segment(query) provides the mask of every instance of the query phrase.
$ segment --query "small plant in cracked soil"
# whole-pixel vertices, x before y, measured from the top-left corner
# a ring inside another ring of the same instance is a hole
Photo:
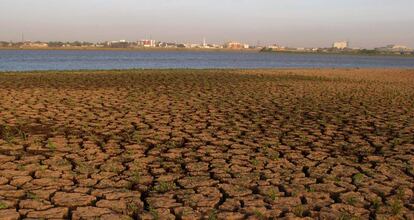
[[[131,70],[11,73],[0,73],[0,219],[269,219],[292,218],[327,219],[364,219],[387,218],[414,219],[412,203],[414,128],[414,71],[393,69],[253,70],[178,70]]]
[[[38,194],[37,196],[36,194],[31,192],[27,192],[26,195],[27,198],[30,199],[35,200],[39,200]]]
[[[257,219],[262,220],[266,219],[265,215],[259,210],[255,210],[254,209],[253,214]]]
[[[273,201],[275,201],[277,198],[277,191],[274,189],[270,189],[267,194],[268,194],[268,197]]]
[[[294,212],[295,216],[300,217],[305,217],[306,211],[307,211],[305,207],[303,205],[300,205],[296,206],[293,210],[293,214]]]
[[[364,178],[364,175],[362,173],[358,173],[352,176],[352,180],[355,185],[359,185],[363,182]]]
[[[338,216],[338,220],[355,220],[359,219],[359,218],[350,213],[344,212],[343,212]]]
[[[218,219],[217,215],[217,211],[216,210],[212,210],[210,211],[209,212],[207,218],[209,220],[217,220]]]
[[[56,144],[49,140],[48,139],[46,146],[47,148],[53,151],[56,150],[57,146],[56,148]]]
[[[161,183],[157,183],[159,184],[153,187],[155,188],[153,188],[156,192],[163,193],[167,192],[171,190],[175,187],[173,183],[165,182],[159,182]]]
[[[0,210],[5,209],[9,208],[8,207],[8,205],[2,202],[0,202]]]
[[[391,214],[395,215],[399,215],[401,213],[403,206],[402,202],[399,200],[394,200],[390,203],[389,207],[390,207]]]
[[[142,178],[141,177],[141,173],[137,171],[136,171],[132,173],[131,178],[131,183],[134,184],[138,184]]]
[[[14,129],[6,125],[7,126],[0,126],[0,137],[9,144],[12,144],[15,140],[20,131],[21,133],[21,134],[25,134],[26,133],[22,132],[20,130]]]
[[[348,203],[346,204],[355,205],[357,201],[358,200],[354,197],[349,197],[350,198],[347,198],[346,202]]]
[[[157,210],[152,207],[149,207],[149,212],[153,219],[156,220],[160,219],[160,216]]]
[[[131,202],[132,203],[128,203],[127,206],[127,211],[131,213],[136,214],[139,212],[139,208],[135,203]]]
[[[380,209],[382,205],[382,203],[380,199],[378,198],[374,198],[371,204],[371,205],[374,211],[374,213],[377,213]]]

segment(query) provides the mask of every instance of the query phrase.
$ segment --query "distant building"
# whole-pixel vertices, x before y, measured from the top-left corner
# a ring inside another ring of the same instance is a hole
[[[166,48],[177,48],[179,44],[175,43],[167,42],[159,42],[157,45],[157,47]]]
[[[183,45],[186,47],[184,48],[200,48],[203,47],[199,44],[195,43],[187,43]]]
[[[248,44],[238,43],[240,42],[230,41],[232,42],[227,42],[224,46],[224,48],[233,49],[248,49],[249,47],[249,45]]]
[[[208,46],[206,42],[206,38],[203,38],[203,42],[202,47],[204,48],[208,48]]]
[[[111,41],[106,43],[107,46],[113,48],[125,48],[129,47],[129,42],[125,40],[120,40],[118,41]]]
[[[406,47],[408,46],[398,45],[388,45],[384,47],[376,48],[375,50],[383,52],[412,52],[413,50],[413,49]]]
[[[25,42],[22,46],[22,47],[29,48],[44,48],[48,47],[48,44],[47,43],[37,42],[32,42],[28,41],[30,42]]]
[[[340,41],[338,42],[334,42],[332,48],[342,50],[348,48],[349,45],[348,41]]]
[[[156,47],[156,42],[157,41],[153,40],[144,39],[139,41],[138,40],[137,45],[140,47]]]
[[[278,44],[274,44],[272,45],[267,47],[267,48],[272,50],[275,51],[282,51],[286,50],[286,47],[277,45]]]
[[[207,48],[219,49],[224,47],[222,45],[214,44],[207,44]]]

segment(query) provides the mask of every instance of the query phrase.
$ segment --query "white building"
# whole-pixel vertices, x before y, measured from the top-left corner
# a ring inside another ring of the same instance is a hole
[[[157,41],[153,40],[144,39],[137,42],[137,44],[138,46],[143,47],[156,47],[156,42]]]
[[[334,42],[332,47],[336,49],[338,49],[342,50],[348,48],[349,44],[348,41],[340,41],[338,42]]]
[[[414,50],[406,46],[400,45],[388,45],[385,47],[377,48],[375,49],[379,51],[392,52],[410,52]]]
[[[200,48],[203,47],[199,44],[195,43],[187,43],[185,44],[184,44],[186,48]]]
[[[248,44],[244,44],[239,42],[232,41],[230,42],[225,43],[224,48],[233,49],[249,49],[249,45]]]
[[[280,46],[276,44],[274,44],[269,46],[266,48],[276,51],[281,51],[286,50],[286,47],[284,46]]]

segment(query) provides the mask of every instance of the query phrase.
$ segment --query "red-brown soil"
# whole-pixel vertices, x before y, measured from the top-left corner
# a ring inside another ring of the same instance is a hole
[[[0,219],[242,219],[414,219],[414,70],[331,69],[309,70],[152,70],[4,73],[0,74]]]

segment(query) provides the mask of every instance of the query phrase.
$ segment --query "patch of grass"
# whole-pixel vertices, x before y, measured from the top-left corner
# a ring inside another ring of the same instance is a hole
[[[180,143],[175,141],[168,141],[165,145],[167,146],[165,147],[169,149],[174,148],[178,148],[176,147],[180,146]]]
[[[364,175],[362,173],[358,173],[352,176],[352,180],[355,185],[360,185],[362,182],[364,178]]]
[[[294,216],[300,217],[304,217],[304,212],[305,214],[306,209],[303,205],[299,205],[295,207],[294,206],[293,213],[296,215]]]
[[[26,169],[25,165],[21,164],[18,164],[17,167],[18,170],[22,171],[26,170]]]
[[[164,182],[160,182],[159,184],[153,187],[154,190],[160,193],[164,193],[169,191],[173,189],[174,188],[174,184],[172,183]]]
[[[279,144],[278,143],[274,144],[273,144],[268,143],[264,145],[263,150],[262,150],[264,154],[267,158],[271,160],[275,160],[279,159],[280,155],[279,152],[276,151],[272,149],[272,146],[276,146],[276,148]]]
[[[0,210],[5,209],[9,208],[8,207],[8,205],[2,202],[0,202]]]
[[[121,168],[120,168],[116,166],[111,166],[110,169],[111,172],[116,173],[117,173],[117,174],[121,172]]]
[[[398,199],[402,200],[404,196],[404,189],[402,187],[398,187],[398,189],[396,191],[396,195]]]
[[[258,211],[257,209],[253,211],[253,215],[257,218],[261,220],[262,220],[266,219],[265,215],[259,210]]]
[[[253,166],[258,166],[259,165],[259,161],[257,159],[253,159],[252,158],[251,163]]]
[[[60,160],[56,162],[56,165],[60,166],[64,166],[71,165],[71,162],[66,159],[61,159],[63,160]]]
[[[357,199],[356,198],[351,196],[352,197],[348,197],[346,200],[346,202],[350,205],[355,205],[357,201]]]
[[[281,157],[280,156],[279,152],[275,151],[271,151],[273,152],[269,152],[267,155],[268,158],[272,160],[277,160]]]
[[[406,172],[414,176],[414,166],[410,165],[411,164],[406,164],[405,166]]]
[[[355,216],[352,215],[352,214],[345,212],[343,212],[339,215],[338,220],[356,220]]]
[[[149,208],[149,212],[154,219],[155,220],[156,220],[160,219],[159,214],[154,208],[150,206]]]
[[[135,131],[132,135],[132,140],[136,142],[138,144],[142,143],[142,139],[140,133],[139,135],[138,131]]]
[[[0,128],[0,132],[2,139],[3,139],[9,144],[13,144],[13,142],[15,138],[14,134],[13,134],[12,130],[9,126],[5,125],[6,126],[1,126]]]
[[[269,190],[267,194],[268,194],[268,197],[273,201],[275,201],[277,197],[277,191],[274,189],[270,189],[272,190]]]
[[[130,202],[127,204],[127,208],[128,212],[130,212],[134,214],[138,213],[139,209],[139,208],[134,202]]]
[[[372,206],[376,212],[377,211],[380,209],[381,205],[382,204],[380,199],[378,198],[374,198],[376,199],[373,199],[372,204]]]
[[[95,168],[87,164],[83,163],[79,163],[77,166],[77,170],[81,173],[88,174],[93,173],[94,169]]]
[[[55,143],[54,143],[50,140],[48,140],[46,146],[47,148],[53,151],[57,149],[55,148],[57,148]]]
[[[17,131],[19,136],[23,141],[27,141],[28,136],[26,132],[25,132],[21,129],[20,128],[16,128]]]
[[[31,192],[27,192],[26,195],[27,198],[35,200],[39,200],[39,198],[37,194]]]
[[[402,143],[402,139],[398,138],[394,138],[391,142],[391,143],[393,146],[397,146],[401,144]]]
[[[129,183],[128,188],[132,188],[136,185],[140,183],[141,179],[141,173],[137,171],[134,171],[131,176]]]
[[[390,203],[389,207],[390,207],[391,214],[395,215],[399,215],[401,212],[403,207],[403,203],[399,200],[394,200]]]
[[[210,220],[217,220],[217,211],[215,210],[211,210],[208,215],[207,219]]]
[[[45,171],[48,167],[48,165],[42,165],[38,166],[41,171]]]

